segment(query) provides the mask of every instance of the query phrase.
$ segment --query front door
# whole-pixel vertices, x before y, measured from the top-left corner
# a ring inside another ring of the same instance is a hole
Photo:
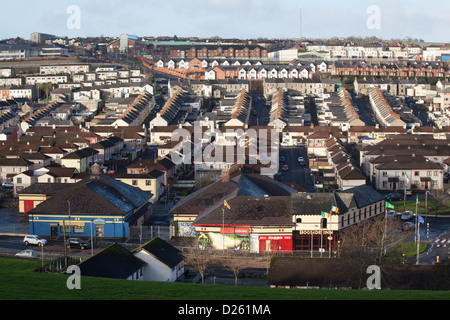
[[[100,224],[97,224],[96,227],[96,237],[103,237],[104,235],[104,225]]]
[[[29,210],[34,209],[34,200],[24,200],[24,213],[27,213]]]
[[[51,230],[51,236],[53,237],[57,237],[58,235],[58,226],[56,225],[52,225],[50,226]]]

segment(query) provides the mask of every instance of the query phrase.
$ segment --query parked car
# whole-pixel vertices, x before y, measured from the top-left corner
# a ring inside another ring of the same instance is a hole
[[[285,162],[285,157],[283,156],[281,156],[280,159],[281,162]]]
[[[23,240],[24,244],[27,245],[31,244],[34,245],[43,246],[47,245],[47,240],[45,239],[43,239],[36,235],[26,235]]]
[[[402,230],[405,231],[409,231],[414,229],[415,227],[414,223],[412,222],[404,222],[406,223],[402,224]]]
[[[399,214],[394,210],[389,210],[387,214],[388,217],[395,217]]]
[[[3,182],[2,185],[3,188],[13,188],[14,184],[13,186],[13,183],[9,182]]]
[[[299,157],[298,160],[298,162],[301,163],[299,164],[303,166],[307,164],[306,163],[303,157]]]
[[[403,200],[403,195],[399,193],[391,193],[386,196],[386,200],[391,201],[399,201]]]
[[[412,195],[412,190],[409,188],[407,188],[405,192],[406,195]]]
[[[74,248],[78,248],[84,250],[84,249],[88,249],[90,248],[90,244],[81,240],[82,239],[76,238],[70,238],[72,239],[68,239],[66,242],[67,247]]]
[[[26,249],[26,250],[21,251],[15,254],[16,257],[33,258],[37,258],[37,256],[34,250],[30,249]]]
[[[413,217],[413,213],[410,211],[405,211],[401,216],[401,220],[405,221],[409,220]]]
[[[282,168],[283,171],[288,171],[288,165],[283,165]]]

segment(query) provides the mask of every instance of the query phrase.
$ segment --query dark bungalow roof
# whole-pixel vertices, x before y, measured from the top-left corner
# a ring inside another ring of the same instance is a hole
[[[181,251],[177,249],[173,246],[167,242],[158,237],[154,239],[133,250],[132,252],[136,252],[142,250],[144,250],[166,265],[171,268],[175,268],[178,264],[184,260]]]
[[[105,249],[88,259],[78,265],[83,276],[100,277],[107,278],[126,279],[143,267],[146,263],[133,255],[130,251],[121,245],[116,243]]]

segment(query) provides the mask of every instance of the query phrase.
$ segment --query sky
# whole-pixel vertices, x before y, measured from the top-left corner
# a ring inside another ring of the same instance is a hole
[[[247,39],[264,38],[329,38],[334,37],[345,38],[350,36],[365,37],[377,37],[385,40],[413,38],[422,39],[427,42],[450,42],[446,39],[450,33],[450,1],[433,0],[429,1],[407,0],[347,0],[343,1],[329,0],[308,1],[304,0],[124,0],[52,0],[22,0],[12,1],[0,0],[1,20],[0,39],[19,37],[29,40],[31,32],[39,32],[69,37],[108,36],[116,37],[123,33],[141,36],[215,37]]]

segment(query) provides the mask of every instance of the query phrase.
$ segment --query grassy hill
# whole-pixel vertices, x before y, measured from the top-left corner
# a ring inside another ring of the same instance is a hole
[[[377,291],[357,290],[307,289],[309,290],[261,287],[239,287],[219,285],[149,282],[120,280],[99,278],[81,277],[81,290],[69,290],[66,285],[68,275],[39,273],[33,271],[40,266],[40,262],[11,258],[0,258],[0,300],[7,300],[179,300],[183,301],[190,300],[261,300],[377,300],[435,300],[450,299],[449,291],[416,291],[382,290]]]

